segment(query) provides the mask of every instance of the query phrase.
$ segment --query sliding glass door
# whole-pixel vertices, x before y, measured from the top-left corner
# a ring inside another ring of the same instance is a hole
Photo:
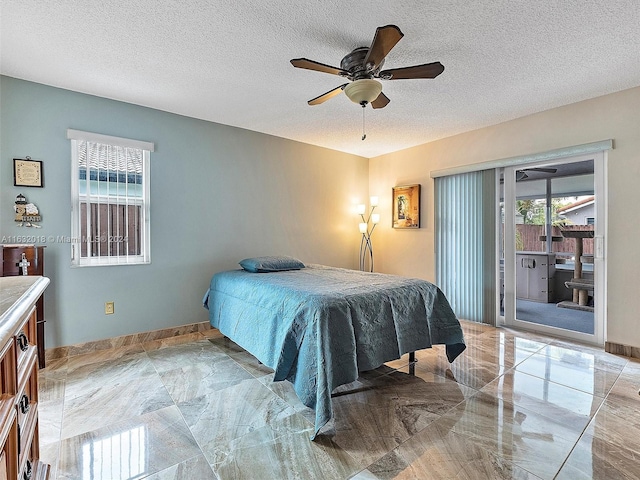
[[[500,306],[506,325],[559,335],[593,343],[603,343],[603,336],[605,259],[603,245],[606,221],[604,203],[605,155],[601,153],[584,157],[576,157],[553,162],[525,164],[504,168],[501,181],[500,270]]]

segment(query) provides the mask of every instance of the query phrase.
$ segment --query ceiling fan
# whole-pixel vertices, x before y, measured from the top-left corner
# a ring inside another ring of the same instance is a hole
[[[335,88],[308,101],[308,105],[318,105],[341,93],[343,90],[350,100],[364,107],[370,103],[374,109],[383,108],[391,101],[382,91],[382,84],[376,78],[384,80],[413,79],[431,79],[436,77],[444,71],[444,66],[439,62],[385,70],[381,70],[386,56],[404,35],[396,25],[387,25],[377,28],[372,42],[369,47],[358,47],[344,57],[340,63],[340,68],[324,64],[304,58],[291,59],[291,64],[295,67],[332,74],[347,78],[351,81]]]
[[[530,168],[524,168],[516,171],[516,181],[524,180],[524,179],[528,178],[527,171],[533,171],[545,173],[556,173],[558,169],[554,168],[532,167]]]

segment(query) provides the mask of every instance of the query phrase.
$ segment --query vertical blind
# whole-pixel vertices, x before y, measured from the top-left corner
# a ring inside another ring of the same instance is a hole
[[[435,178],[436,281],[449,300],[453,309],[459,318],[484,323],[495,324],[496,318],[496,191],[495,170],[491,169]]]

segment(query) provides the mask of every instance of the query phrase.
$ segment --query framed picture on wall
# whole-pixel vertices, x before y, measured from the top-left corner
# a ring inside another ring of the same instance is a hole
[[[392,188],[392,203],[393,215],[392,228],[413,229],[420,228],[420,184],[415,185],[399,186]]]
[[[14,186],[39,187],[44,187],[42,161],[32,160],[29,156],[25,159],[14,159]]]

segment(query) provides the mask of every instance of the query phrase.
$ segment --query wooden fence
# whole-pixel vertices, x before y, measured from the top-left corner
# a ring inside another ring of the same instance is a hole
[[[89,209],[91,217],[90,225],[91,231],[87,234],[87,204],[83,202],[80,209],[81,219],[81,257],[88,257],[88,244],[91,243],[91,256],[104,256],[141,255],[141,207],[137,205],[103,204],[91,203]]]
[[[517,236],[516,241],[516,250],[521,251],[546,251],[545,242],[540,240],[540,237],[545,235],[545,225],[518,224],[516,227]],[[569,254],[575,252],[575,239],[569,238],[563,238],[560,227],[552,227],[552,236],[557,237],[561,237],[563,241],[554,241],[552,245],[552,252]],[[594,243],[593,239],[583,239],[583,254],[588,255],[592,255],[594,251]],[[572,225],[561,230],[569,230],[594,231],[594,225]]]

